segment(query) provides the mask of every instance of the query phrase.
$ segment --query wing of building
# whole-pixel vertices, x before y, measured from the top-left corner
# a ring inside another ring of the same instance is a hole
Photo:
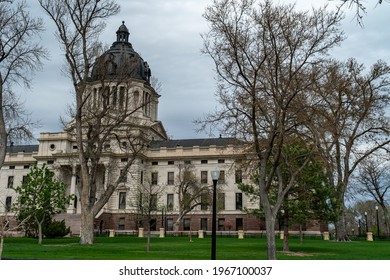
[[[92,72],[87,90],[91,97],[89,101],[91,108],[100,108],[106,89],[101,88],[101,80],[119,80],[124,71],[127,76],[131,76],[131,83],[124,83],[116,88],[116,93],[112,95],[110,102],[118,110],[132,106],[135,113],[131,116],[147,127],[148,148],[140,154],[132,164],[126,175],[102,210],[95,216],[95,227],[97,232],[104,232],[111,229],[124,233],[135,231],[144,226],[140,218],[137,191],[139,185],[148,184],[161,187],[162,191],[158,197],[150,226],[152,230],[164,229],[171,231],[179,213],[179,195],[177,189],[180,166],[184,164],[191,164],[193,172],[202,186],[212,186],[211,171],[217,167],[221,172],[218,182],[218,211],[217,230],[227,232],[240,230],[258,232],[265,228],[262,220],[248,214],[243,209],[259,208],[259,203],[250,199],[238,189],[238,184],[247,180],[240,167],[240,159],[243,155],[240,148],[240,142],[231,138],[183,139],[177,140],[168,139],[163,125],[158,119],[158,95],[150,84],[151,71],[146,61],[135,51],[129,40],[129,31],[123,22],[117,32],[117,38],[109,50],[99,58]],[[73,194],[75,199],[68,207],[66,213],[58,215],[56,219],[65,219],[73,234],[78,234],[80,225],[79,184],[78,148],[73,131],[73,124],[71,123],[63,132],[45,132],[40,134],[38,145],[9,146],[4,165],[1,170],[0,179],[0,215],[11,214],[11,205],[17,199],[13,188],[20,184],[28,173],[31,165],[48,165],[55,171],[57,178],[68,186],[68,193]],[[103,190],[121,171],[121,167],[127,164],[129,157],[119,146],[107,139],[101,159],[101,168],[96,185]],[[197,206],[186,214],[179,224],[179,231],[211,230],[211,208],[208,203],[199,202]],[[316,223],[308,225],[307,229],[319,234],[320,226]],[[108,67],[98,67],[103,64]]]

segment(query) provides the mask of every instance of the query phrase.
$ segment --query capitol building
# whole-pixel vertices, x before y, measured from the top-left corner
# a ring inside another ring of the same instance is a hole
[[[109,49],[99,59],[107,65],[108,72],[103,75],[97,66],[93,69],[86,90],[91,94],[88,103],[93,111],[104,105],[101,97],[105,90],[101,88],[101,79],[118,78],[118,70],[126,71],[131,80],[116,88],[116,93],[111,96],[110,104],[117,110],[133,108],[132,118],[138,123],[148,128],[143,130],[147,144],[145,149],[134,158],[122,182],[118,185],[108,201],[95,217],[94,225],[96,232],[106,232],[113,229],[118,233],[126,233],[137,232],[140,227],[146,227],[142,223],[138,209],[136,193],[139,185],[146,184],[160,187],[161,191],[155,204],[150,222],[150,230],[159,231],[162,227],[168,232],[173,230],[179,214],[178,176],[183,165],[191,165],[192,171],[197,178],[199,185],[212,187],[211,171],[217,168],[221,171],[218,183],[218,195],[217,230],[222,233],[240,231],[257,233],[266,229],[262,219],[249,213],[247,209],[259,209],[259,201],[248,196],[239,189],[239,183],[251,183],[242,165],[243,153],[239,142],[231,138],[179,139],[169,139],[163,124],[158,118],[158,101],[160,96],[151,85],[151,68],[134,49],[129,40],[129,31],[123,23],[116,32],[116,40]],[[8,145],[5,161],[0,174],[0,215],[12,216],[12,206],[17,197],[14,188],[20,185],[34,164],[40,166],[44,164],[54,171],[57,179],[65,183],[67,187],[67,194],[74,194],[74,199],[67,208],[66,213],[58,214],[55,219],[64,219],[74,236],[80,232],[80,222],[81,210],[79,198],[80,167],[78,163],[78,148],[74,131],[74,123],[70,122],[63,132],[41,132],[37,145]],[[96,179],[96,185],[103,190],[113,179],[117,178],[129,161],[129,157],[123,148],[129,144],[125,141],[118,142],[114,137],[106,141],[100,161],[99,173]],[[182,232],[203,230],[211,232],[211,205],[200,196],[195,207],[183,217],[175,230]],[[312,222],[302,228],[313,233],[320,234],[323,228],[316,222]],[[123,60],[124,56],[132,65],[124,65]],[[275,225],[280,227],[282,221],[278,220]],[[138,133],[134,126],[131,131]]]

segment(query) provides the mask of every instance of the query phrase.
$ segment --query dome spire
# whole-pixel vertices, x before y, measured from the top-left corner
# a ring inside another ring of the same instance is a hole
[[[124,42],[128,43],[129,41],[129,34],[130,34],[128,29],[125,25],[125,23],[126,22],[122,21],[122,25],[119,28],[116,33],[117,35],[117,42]]]

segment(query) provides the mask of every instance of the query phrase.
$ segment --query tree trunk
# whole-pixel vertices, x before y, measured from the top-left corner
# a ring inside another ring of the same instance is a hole
[[[288,252],[289,250],[289,219],[288,212],[289,211],[285,210],[284,219],[284,230],[283,228],[284,234],[283,247],[283,251]]]
[[[270,260],[276,260],[276,251],[275,232],[274,228],[275,224],[274,219],[270,219],[272,220],[266,220],[266,228],[267,248],[267,259]]]
[[[303,233],[302,224],[300,224],[299,227],[299,233],[300,239],[300,243],[303,243]]]
[[[336,241],[344,242],[346,241],[350,241],[347,231],[346,227],[344,211],[342,211],[342,212],[339,219],[338,220],[335,224],[336,232]]]
[[[389,236],[390,235],[389,220],[388,215],[388,211],[386,207],[386,205],[381,205],[382,207],[384,218],[384,223],[386,236]]]
[[[175,221],[175,223],[173,225],[173,230],[175,234],[178,232],[179,228],[179,221]]]
[[[335,224],[336,230],[336,241],[344,242],[346,241],[350,241],[347,231],[347,229],[345,221],[345,213],[344,208],[345,210],[344,203],[341,203],[339,211],[340,215],[339,219],[337,220]],[[344,199],[340,197],[339,200]]]
[[[5,159],[6,152],[7,138],[7,134],[4,117],[3,104],[3,82],[2,77],[0,72],[0,168],[2,167]]]
[[[270,209],[267,209],[265,214],[266,229],[267,249],[267,259],[270,260],[276,260],[276,250],[275,231],[275,219]]]
[[[42,238],[43,240],[42,235],[43,235],[42,230],[42,223],[44,222],[37,222],[38,226],[38,244],[42,244]]]
[[[2,258],[3,246],[4,242],[4,238],[3,234],[1,234],[0,239],[0,261]]]
[[[151,239],[150,236],[151,238],[150,228],[148,231],[147,238],[147,242],[146,251],[149,252],[150,252]]]
[[[94,240],[94,215],[92,211],[89,211],[85,209],[84,208],[81,214],[81,218],[80,239],[80,244],[93,244]]]
[[[36,223],[37,223],[38,227],[38,244],[42,244],[42,234],[43,236],[42,229],[42,225],[44,221],[44,217],[43,216],[42,220],[37,220],[39,219],[35,216],[34,218]]]

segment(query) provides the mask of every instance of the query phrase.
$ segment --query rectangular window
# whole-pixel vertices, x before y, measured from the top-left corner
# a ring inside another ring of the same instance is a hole
[[[103,90],[102,96],[104,101],[107,104],[105,105],[109,105],[110,103],[110,99],[109,101],[110,95],[110,88],[109,86],[105,86]]]
[[[157,210],[157,194],[151,194],[150,199],[150,210],[155,211]]]
[[[150,222],[150,230],[152,231],[156,231],[157,226],[156,219],[151,219]]]
[[[29,176],[23,176],[22,179],[22,183],[25,183],[27,181],[27,177]]]
[[[186,231],[190,231],[190,220],[189,218],[185,218],[184,220],[183,218],[183,230]]]
[[[174,161],[168,161],[168,165],[174,165]]]
[[[236,193],[235,196],[235,200],[236,210],[242,210],[242,193]]]
[[[218,211],[225,210],[225,193],[218,193],[217,196],[217,209]]]
[[[126,218],[122,217],[120,218],[119,219],[118,226],[118,230],[125,230],[125,219]]]
[[[219,159],[218,162],[220,164],[224,164],[225,162],[225,160],[223,159]]]
[[[168,172],[167,177],[167,184],[170,185],[174,185],[174,172]]]
[[[168,221],[166,222],[167,226],[167,231],[173,231],[173,219],[171,218],[169,218],[165,221]]]
[[[114,89],[112,92],[112,104],[114,108],[117,104],[117,91]]]
[[[127,170],[120,170],[120,175],[119,182],[123,182],[121,183],[127,182]]]
[[[140,176],[140,184],[143,184],[144,182],[144,173],[145,172],[141,171]]]
[[[126,192],[119,192],[119,199],[118,208],[121,209],[125,209],[126,207]]]
[[[155,161],[153,162],[152,163],[153,167],[154,166],[158,165],[158,163],[159,162]]]
[[[167,194],[167,211],[172,211],[174,207],[174,194]]]
[[[8,179],[7,188],[13,188],[14,180],[14,176],[9,176]]]
[[[208,182],[208,171],[201,171],[201,184],[207,184]]]
[[[124,87],[120,87],[119,90],[119,104],[120,108],[124,108],[125,106],[124,107],[125,103],[125,89]]]
[[[144,209],[143,202],[144,204],[143,197],[142,193],[139,193],[138,198],[138,211],[142,213]]]
[[[157,185],[158,183],[158,172],[152,172],[151,175],[151,181],[152,185]]]
[[[9,166],[9,169],[13,169],[11,170],[15,169],[15,166]]]
[[[201,230],[207,231],[207,218],[201,218],[201,222],[200,220],[201,225],[200,226]]]
[[[236,218],[236,231],[241,230],[243,230],[243,219],[241,218]]]
[[[225,184],[225,172],[226,171],[222,170],[220,171],[220,175],[218,179],[218,183],[221,184]]]
[[[218,231],[224,231],[224,229],[225,219],[223,218],[219,218],[218,221],[218,226],[217,224],[218,228]]]
[[[201,160],[201,164],[207,164],[208,162],[208,160]]]
[[[202,195],[201,193],[201,210],[205,211],[208,210],[209,201],[209,197],[207,193],[203,193]]]
[[[7,196],[6,198],[5,207],[5,212],[7,212],[11,211],[12,202],[12,198],[11,196]]]
[[[240,184],[238,183],[242,183],[242,170],[236,170],[235,173],[235,183]]]

